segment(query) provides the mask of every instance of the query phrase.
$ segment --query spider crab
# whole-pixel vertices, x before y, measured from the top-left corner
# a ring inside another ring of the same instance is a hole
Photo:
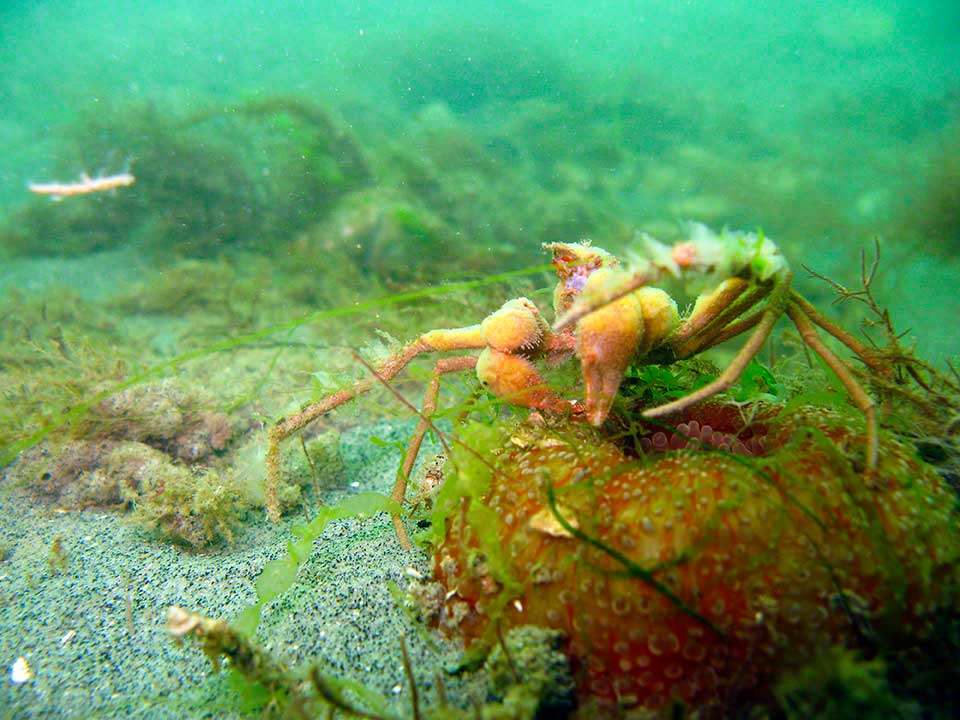
[[[718,378],[678,400],[642,411],[647,418],[674,414],[730,388],[760,350],[780,317],[787,314],[805,342],[836,375],[866,419],[866,471],[871,473],[877,465],[878,435],[875,404],[843,360],[824,344],[814,325],[835,337],[875,371],[884,371],[865,346],[825,317],[791,287],[791,271],[775,243],[761,234],[726,231],[717,234],[702,224],[691,223],[687,239],[671,247],[641,234],[640,253],[628,258],[629,271],[613,255],[587,242],[547,244],[559,279],[554,292],[555,323],[551,328],[533,302],[523,297],[512,299],[475,326],[429,330],[388,358],[370,376],[279,421],[268,434],[266,499],[269,516],[277,518],[281,442],[324,414],[382,383],[389,382],[419,354],[473,349],[480,353],[440,358],[434,366],[420,414],[421,419],[399,471],[392,497],[398,504],[404,499],[407,480],[435,410],[441,375],[473,369],[488,392],[516,406],[581,418],[598,427],[605,421],[628,365],[635,361],[664,364],[687,358],[750,330],[749,338]],[[584,381],[584,401],[565,399],[549,388],[535,362],[543,360],[550,366],[575,357],[580,360]],[[650,285],[671,276],[713,286],[698,296],[690,312],[682,316],[675,301],[664,291]],[[401,522],[393,518],[402,543],[408,542]]]

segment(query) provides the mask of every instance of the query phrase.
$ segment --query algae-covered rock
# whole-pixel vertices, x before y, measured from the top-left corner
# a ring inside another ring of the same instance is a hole
[[[215,405],[214,398],[204,389],[174,378],[167,378],[160,381],[138,384],[114,394],[93,406],[87,414],[72,430],[76,437],[139,441],[161,449],[174,457],[189,463],[197,462],[224,450],[232,439],[234,431],[230,419],[212,409]]]
[[[230,541],[244,511],[250,504],[231,474],[211,469],[188,468],[170,463],[163,455],[154,455],[136,470],[137,488],[127,488],[123,496],[135,506],[131,519],[157,531],[166,539],[195,548],[203,548],[221,541]]]
[[[142,442],[107,440],[71,440],[59,445],[47,443],[26,453],[15,470],[14,477],[27,486],[29,492],[66,510],[134,508],[129,519],[157,531],[166,539],[195,548],[202,548],[232,538],[243,512],[256,501],[248,496],[233,474],[199,466],[192,468],[183,465],[163,452]]]
[[[569,712],[575,705],[575,687],[568,658],[565,652],[566,639],[563,633],[533,626],[521,626],[512,629],[504,636],[503,643],[496,646],[486,661],[491,694],[501,705],[501,714],[492,713],[491,705],[484,709],[484,718],[509,717],[514,718],[557,717]]]
[[[457,250],[457,241],[454,233],[443,219],[425,207],[399,195],[377,189],[354,193],[339,203],[325,223],[300,237],[298,242],[315,249],[319,256],[335,257],[344,256],[357,265],[365,274],[383,281],[396,283],[429,278],[443,267],[444,263],[452,261]]]
[[[116,507],[123,503],[123,490],[126,485],[137,482],[130,473],[127,477],[120,477],[114,472],[106,471],[105,466],[108,458],[116,451],[124,449],[125,443],[108,440],[96,441],[71,440],[61,443],[45,443],[26,451],[11,473],[32,494],[66,508],[72,509]],[[151,454],[157,451],[139,443],[129,443],[144,454]]]

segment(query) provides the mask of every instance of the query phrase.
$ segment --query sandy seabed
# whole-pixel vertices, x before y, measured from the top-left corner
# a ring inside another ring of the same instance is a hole
[[[210,662],[190,643],[177,647],[166,630],[167,607],[177,605],[211,616],[231,619],[255,601],[254,580],[266,562],[284,554],[291,527],[303,519],[294,513],[277,526],[252,516],[234,542],[213,552],[195,553],[164,543],[115,512],[62,512],[38,504],[22,489],[11,487],[5,475],[0,485],[0,541],[8,552],[0,567],[0,655],[7,673],[0,696],[0,718],[80,718],[103,717],[156,718],[247,717],[224,676],[214,675]],[[456,663],[461,651],[454,643],[441,643],[441,656],[430,650],[386,587],[391,580],[403,589],[410,581],[411,569],[427,574],[430,560],[422,550],[401,551],[388,517],[381,515],[366,521],[341,521],[331,524],[300,571],[295,586],[265,607],[256,639],[290,667],[315,662],[326,673],[359,681],[388,699],[394,714],[410,715],[409,691],[401,663],[399,637],[405,634],[425,704],[434,698],[434,671]],[[325,490],[323,501],[331,504],[360,491],[390,492],[397,466],[397,451],[372,444],[369,437],[403,441],[410,432],[406,424],[383,424],[344,432],[341,443],[346,483]],[[479,676],[469,681],[446,681],[447,694],[483,698]],[[10,681],[10,668],[20,656],[27,660],[35,678],[19,685]],[[51,566],[51,549],[58,537],[67,557],[64,571]]]

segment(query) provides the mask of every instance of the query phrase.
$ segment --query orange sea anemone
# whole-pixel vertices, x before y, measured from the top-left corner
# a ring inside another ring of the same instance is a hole
[[[492,642],[498,628],[535,624],[564,631],[583,702],[663,711],[676,701],[709,716],[766,696],[772,682],[785,670],[836,644],[855,645],[885,632],[908,640],[925,637],[936,614],[955,601],[960,552],[952,491],[906,445],[884,436],[878,472],[867,477],[852,459],[862,450],[862,435],[846,418],[823,410],[801,409],[765,421],[750,456],[699,446],[633,458],[593,430],[573,423],[547,429],[522,425],[506,436],[486,426],[467,430],[464,441],[494,461],[482,462],[472,453],[457,453],[457,469],[438,499],[435,522],[442,537],[435,554],[435,574],[444,598],[436,623],[473,641]],[[697,415],[699,429],[709,421],[720,434],[745,434],[732,424],[738,413],[715,407]]]

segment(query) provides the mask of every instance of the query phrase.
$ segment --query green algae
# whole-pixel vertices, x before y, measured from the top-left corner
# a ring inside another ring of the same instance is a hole
[[[292,586],[300,567],[310,554],[314,541],[321,537],[326,527],[331,521],[346,518],[369,518],[381,512],[400,515],[401,507],[389,498],[379,493],[368,492],[352,496],[335,506],[319,508],[313,519],[307,524],[294,527],[292,531],[298,540],[289,542],[287,546],[288,556],[267,563],[255,582],[257,597],[256,604],[244,610],[234,623],[239,632],[251,637],[256,631],[263,605],[273,600]]]
[[[921,713],[918,703],[894,694],[888,680],[888,668],[882,658],[866,659],[857,651],[841,647],[833,647],[809,663],[789,673],[778,682],[774,691],[779,706],[790,720],[813,717],[828,718],[864,718],[868,720],[895,717],[919,717]]]

